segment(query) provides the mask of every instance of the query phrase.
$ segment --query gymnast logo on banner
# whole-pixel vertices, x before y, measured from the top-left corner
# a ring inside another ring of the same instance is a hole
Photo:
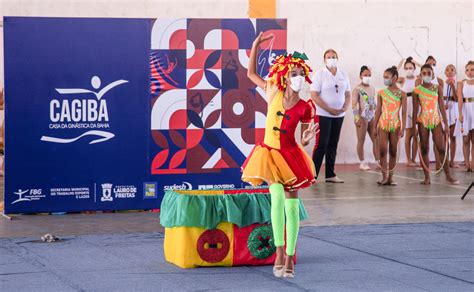
[[[18,199],[17,199],[10,204],[15,204],[21,202],[26,202],[37,201],[45,197],[44,193],[43,195],[42,193],[42,189],[30,189],[24,190],[20,189],[17,191],[13,193],[18,196]]]
[[[59,129],[63,130],[68,129],[83,129],[82,134],[74,137],[62,137],[42,136],[41,141],[56,143],[72,143],[86,136],[95,136],[96,138],[88,143],[93,144],[107,141],[115,136],[112,132],[108,131],[110,127],[109,122],[109,115],[107,107],[107,101],[103,98],[107,92],[120,85],[127,83],[129,81],[123,79],[117,80],[105,86],[101,90],[101,79],[97,76],[93,76],[91,79],[92,90],[81,88],[54,88],[61,95],[74,95],[73,98],[65,98],[61,100],[58,98],[51,99],[49,107],[50,119],[49,129]],[[95,98],[79,97],[87,95]]]

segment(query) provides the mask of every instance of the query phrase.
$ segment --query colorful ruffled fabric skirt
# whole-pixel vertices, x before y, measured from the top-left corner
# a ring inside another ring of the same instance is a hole
[[[251,153],[242,166],[242,180],[249,183],[254,186],[261,185],[264,181],[268,184],[275,183],[281,183],[287,191],[293,191],[298,189],[307,187],[316,182],[315,179],[316,171],[312,159],[304,150],[300,145],[283,149],[274,149],[262,143],[254,148]]]

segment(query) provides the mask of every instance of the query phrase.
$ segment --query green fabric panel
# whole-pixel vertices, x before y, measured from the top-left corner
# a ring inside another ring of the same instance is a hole
[[[160,211],[160,222],[162,226],[169,228],[182,226],[191,227],[200,227],[208,229],[215,229],[220,222],[229,222],[235,224],[240,227],[244,227],[256,223],[262,223],[271,222],[271,201],[270,194],[256,194],[252,193],[230,194],[208,195],[199,195],[179,194],[174,191],[167,191],[162,201]],[[299,212],[301,220],[308,219],[308,214],[301,200],[300,199],[300,208]]]

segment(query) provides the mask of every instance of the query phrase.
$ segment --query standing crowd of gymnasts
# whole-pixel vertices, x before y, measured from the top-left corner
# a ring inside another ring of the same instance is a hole
[[[375,93],[374,87],[370,85],[371,71],[369,67],[362,66],[360,72],[360,82],[352,92],[352,106],[358,139],[357,150],[360,161],[360,169],[365,170],[370,169],[364,158],[364,140],[367,132],[373,143],[373,150],[375,159],[380,162],[380,167],[382,171],[382,178],[378,183],[382,185],[395,185],[392,178],[398,159],[398,148],[399,140],[404,136],[407,161],[407,165],[415,167],[422,166],[425,176],[423,184],[430,184],[429,153],[429,135],[432,134],[437,171],[444,169],[448,183],[453,184],[459,183],[450,173],[450,168],[461,167],[455,162],[456,146],[456,137],[462,134],[463,144],[464,164],[468,172],[473,172],[474,165],[474,61],[469,61],[465,66],[465,78],[456,79],[456,67],[451,64],[446,67],[444,72],[446,81],[435,75],[436,59],[429,55],[424,64],[420,64],[410,57],[400,61],[398,67],[394,66],[385,70],[383,75],[385,88]],[[420,157],[420,166],[415,162],[418,152]],[[399,76],[399,71],[403,65],[404,76]],[[418,74],[414,73],[420,68]]]

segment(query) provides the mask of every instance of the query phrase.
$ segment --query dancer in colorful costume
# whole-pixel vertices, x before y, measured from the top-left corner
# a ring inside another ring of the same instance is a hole
[[[352,106],[354,118],[354,122],[356,127],[357,143],[357,152],[360,162],[359,169],[364,170],[370,170],[369,164],[364,158],[364,144],[367,132],[373,144],[372,148],[375,160],[379,160],[378,151],[375,141],[375,133],[376,129],[374,120],[376,105],[375,92],[375,88],[370,85],[371,75],[371,69],[367,66],[363,65],[360,70],[360,75],[361,83],[354,88],[352,92]]]
[[[447,181],[451,184],[460,184],[450,174],[448,163],[446,163],[447,157],[447,143],[449,127],[443,99],[443,91],[442,86],[433,84],[432,81],[434,75],[432,67],[426,64],[421,67],[420,72],[422,83],[415,88],[413,98],[414,102],[413,113],[414,118],[420,106],[421,108],[417,117],[413,119],[413,127],[419,136],[420,142],[419,144],[421,153],[420,161],[423,167],[425,178],[422,184],[430,184],[430,180],[429,159],[428,155],[429,149],[429,135],[432,131],[434,145],[440,155],[439,162],[440,166],[438,171],[444,168]],[[441,124],[442,120],[444,123],[444,131]]]
[[[295,129],[301,121],[301,142],[303,146],[307,146],[317,131],[318,125],[313,123],[315,113],[312,101],[307,102],[301,99],[298,94],[306,82],[310,83],[309,74],[312,70],[304,61],[308,59],[305,54],[298,53],[279,55],[274,61],[269,71],[268,80],[264,80],[256,73],[257,55],[258,48],[261,43],[273,37],[271,36],[264,37],[261,32],[254,42],[251,50],[247,76],[258,86],[265,90],[268,101],[268,107],[264,140],[260,145],[256,145],[242,167],[242,180],[256,186],[265,182],[270,186],[271,202],[271,219],[275,245],[277,249],[273,272],[276,277],[295,277],[293,259],[299,228],[299,208],[298,189],[310,186],[315,182],[315,169],[311,158],[295,140]],[[286,214],[286,258],[284,253],[285,216]]]
[[[382,173],[382,180],[377,182],[380,185],[397,185],[393,180],[393,175],[397,162],[397,158],[398,146],[400,138],[403,137],[406,120],[406,93],[399,89],[396,82],[399,76],[397,68],[394,66],[385,70],[384,75],[384,85],[388,87],[379,91],[377,95],[378,100],[375,117],[375,121],[378,128],[376,132],[379,150],[380,160],[380,165]],[[402,109],[402,121],[400,121],[400,109]],[[389,155],[389,162],[387,168],[387,151]]]

